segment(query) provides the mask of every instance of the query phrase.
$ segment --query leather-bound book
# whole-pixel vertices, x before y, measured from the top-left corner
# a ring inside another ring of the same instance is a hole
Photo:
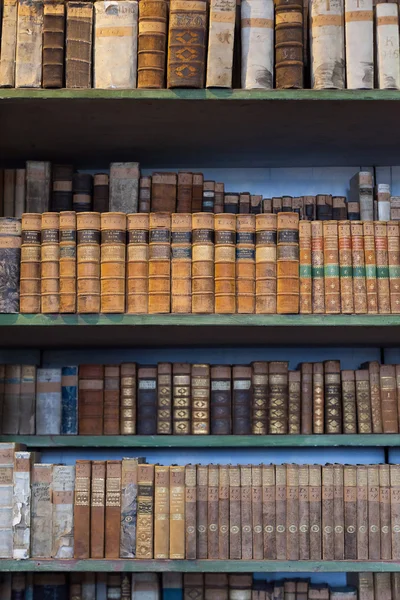
[[[197,497],[196,501],[197,531],[197,549],[196,551],[198,559],[205,559],[208,555],[208,476],[208,465],[197,465]]]
[[[31,497],[31,465],[33,457],[31,452],[21,451],[17,450],[14,454],[13,487],[13,497],[14,513],[12,517],[12,557],[15,559],[26,559],[30,557],[30,519]],[[1,472],[4,478],[4,467]],[[56,529],[55,536],[58,533]],[[27,518],[23,517],[27,514]],[[4,493],[4,487],[2,491]]]
[[[224,196],[224,210],[223,212],[231,214],[238,214],[239,212],[239,194],[233,193],[225,193]]]
[[[104,558],[105,523],[105,489],[106,467],[105,461],[92,461],[91,502],[90,500],[91,517],[90,528],[90,558]]]
[[[40,88],[42,84],[42,52],[43,48],[42,44],[43,36],[43,0],[18,0],[17,36],[15,70],[15,88]]]
[[[363,223],[360,221],[353,221],[351,224],[352,248],[353,276],[354,302],[354,312],[357,314],[367,313],[367,297],[365,273],[364,245],[363,234]]]
[[[214,313],[214,215],[205,213],[197,213],[192,215],[192,312],[197,314],[204,313]]]
[[[24,213],[22,217],[21,250],[20,269],[20,304],[19,309],[21,313],[40,313],[41,297],[40,291],[41,283],[41,214],[28,214]]]
[[[219,466],[211,464],[208,467],[208,508],[207,512],[208,516],[208,537],[207,541],[208,547],[208,559],[219,559],[219,529],[218,525],[219,513]]]
[[[356,387],[357,420],[358,424],[358,433],[372,433],[372,417],[371,408],[370,391],[369,374],[368,370],[364,369],[355,371]]]
[[[148,261],[149,255],[149,214],[132,214],[127,216],[127,223],[128,237],[127,241],[126,288],[127,297],[126,302],[127,313],[148,313],[148,269],[149,265]]]
[[[325,296],[324,273],[323,231],[323,223],[320,221],[312,221],[311,225],[312,239],[312,312],[315,314],[325,314]]]
[[[186,363],[173,363],[173,407],[172,422],[174,435],[189,435],[191,432],[191,389],[190,385],[191,381],[191,365]]]
[[[345,24],[346,46],[346,76],[348,89],[373,89],[374,85],[374,33],[373,4],[373,0],[364,0],[360,4],[353,0],[345,0]],[[362,44],[359,43],[361,38]]]
[[[170,313],[170,290],[171,286],[170,277],[170,266],[171,261],[170,254],[171,250],[170,241],[171,218],[169,213],[151,213],[149,224],[150,228],[149,249],[149,277],[148,284],[149,288],[148,309],[150,314],[159,313]]]
[[[344,556],[345,560],[357,560],[357,467],[352,465],[344,465],[344,519],[345,535]]]
[[[348,219],[351,221],[356,221],[360,220],[360,204],[358,201],[348,202]]]
[[[379,89],[400,89],[400,65],[395,51],[399,44],[399,31],[398,24],[399,20],[397,3],[393,2],[376,4],[376,51],[377,81]],[[394,50],[387,51],[388,47]]]
[[[42,213],[48,211],[50,207],[50,191],[51,169],[51,163],[43,161],[26,161],[26,213]]]
[[[334,560],[344,560],[344,505],[343,482],[343,465],[334,464],[333,467],[334,502],[333,508],[334,516]]]
[[[286,526],[287,516],[287,468],[285,464],[275,466],[276,484],[275,489],[276,511],[276,560],[285,560],[287,557],[287,530]]]
[[[202,212],[214,213],[215,195],[215,181],[204,181],[203,188]]]
[[[53,165],[52,172],[52,185],[51,210],[55,212],[68,211],[72,210],[72,199],[73,165]],[[57,6],[61,6],[64,11],[64,4],[56,0],[46,0],[52,5]],[[46,10],[46,2],[45,4],[45,12]]]
[[[109,211],[109,178],[108,174],[102,173],[98,173],[93,176],[93,211],[102,213]]]
[[[314,363],[312,367],[313,371],[312,372],[313,406],[312,415],[313,413],[313,434],[323,434],[325,431],[325,402],[324,395],[325,389],[324,366],[322,363]]]
[[[277,217],[273,214],[261,214],[256,216],[256,247],[255,251],[256,265],[256,313],[267,314],[275,314],[277,306],[277,298],[276,294],[277,286]]]
[[[392,463],[389,467],[390,473],[390,477],[391,497],[390,501],[391,505],[391,520],[392,542],[392,560],[399,560],[400,556],[400,543],[398,534],[400,523],[400,465],[394,465]]]
[[[53,523],[53,544],[52,557],[58,559],[72,559],[74,552],[74,491],[76,479],[76,473],[75,466],[53,465],[53,480],[52,484],[53,500],[53,513],[52,517]]]
[[[270,212],[272,211],[265,210],[263,211],[263,207],[264,201],[262,197],[262,195],[251,195],[251,203],[250,210],[251,214],[260,214],[261,212]],[[267,199],[265,199],[265,202],[267,202]]]
[[[76,219],[76,213],[72,211],[65,211],[60,213],[59,222],[59,250],[60,254],[59,265],[59,272],[60,276],[59,283],[59,299],[60,297],[59,310],[60,313],[76,313],[76,291],[77,286],[76,269],[77,260]]]
[[[184,584],[183,595],[184,600],[188,600],[193,597],[199,600],[204,600],[204,573],[184,573],[183,576],[184,580]]]
[[[166,38],[167,30],[168,3],[164,0],[146,0],[143,2],[139,2],[139,24],[138,47],[138,76],[137,87],[141,88],[160,89],[165,87]]]
[[[120,558],[121,515],[121,482],[122,468],[120,460],[106,460],[106,497],[105,520],[105,558]]]
[[[392,579],[392,600],[399,600],[400,596],[400,575],[397,573],[392,573],[391,577]]]
[[[380,387],[381,401],[382,417],[383,433],[399,433],[398,418],[398,410],[396,398],[396,386],[395,367],[392,365],[380,365]]]
[[[308,465],[299,465],[299,516],[298,520],[299,538],[299,560],[309,560],[310,556],[310,541],[309,518],[309,470]]]
[[[255,219],[255,215],[237,215],[236,220],[236,308],[238,313],[250,314],[255,312]]]
[[[185,557],[187,560],[196,559],[197,555],[197,545],[196,541],[197,531],[197,525],[196,527],[197,517],[196,511],[197,505],[197,493],[196,470],[196,465],[188,464],[185,468],[185,533]]]
[[[314,89],[343,89],[345,86],[345,61],[344,38],[344,9],[342,1],[336,3],[326,4],[319,0],[313,2],[310,8],[311,30],[311,37],[310,41],[311,51],[311,84]]]
[[[347,219],[347,210],[346,197],[338,196],[334,196],[332,199],[332,216],[333,220],[341,221]]]
[[[219,314],[224,313],[236,313],[236,308],[235,264],[236,244],[236,215],[222,214],[215,216],[215,313]]]
[[[74,173],[73,178],[73,190],[72,207],[75,212],[83,212],[92,210],[92,194],[93,178],[91,174],[83,173]]]
[[[3,200],[3,209],[2,216],[9,217],[15,217],[15,200],[16,178],[16,169],[4,169],[4,177]]]
[[[140,435],[155,435],[157,432],[157,367],[155,366],[138,367],[137,411],[137,433]]]
[[[287,484],[286,492],[287,498],[287,518],[286,523],[287,545],[286,558],[289,560],[299,560],[299,466],[296,464],[290,464],[286,466]]]
[[[338,223],[338,236],[339,258],[340,284],[340,302],[342,314],[352,314],[354,310],[353,283],[352,264],[351,229],[350,221],[345,220]],[[368,223],[364,223],[364,235],[365,233],[365,228]]]
[[[218,214],[224,212],[224,196],[225,188],[224,183],[219,182],[215,182],[214,197],[214,214]]]
[[[126,252],[126,215],[123,213],[110,212],[101,214],[101,313],[125,313],[125,280],[126,276],[125,272]]]
[[[174,213],[176,209],[177,181],[177,174],[168,172],[155,172],[152,176],[151,201],[151,212],[155,213],[157,212]]]
[[[161,434],[172,435],[172,367],[171,363],[158,363],[157,368],[157,390],[158,394],[157,401],[157,434]]]
[[[340,361],[333,360],[324,362],[324,375],[325,419],[325,432],[329,434],[342,433],[342,405],[341,388],[340,365]]]
[[[357,422],[356,399],[356,390],[355,371],[351,370],[342,370],[341,373],[342,400],[343,416],[343,433],[348,434],[357,433]],[[360,393],[361,391],[363,386],[360,386]]]
[[[241,556],[242,560],[251,559],[253,558],[252,525],[252,478],[251,465],[240,465],[240,515],[241,537]]]
[[[61,0],[44,0],[43,50],[43,65],[42,88],[62,88],[64,84],[64,62],[65,40],[65,3]]]
[[[170,531],[170,467],[155,465],[154,484],[154,559],[165,559],[169,558]]]
[[[60,256],[59,237],[59,213],[43,213],[41,223],[41,313],[58,313],[60,305],[59,286],[59,260]]]
[[[241,192],[239,198],[239,213],[242,214],[249,214],[250,212],[250,193],[248,192]]]
[[[268,431],[268,363],[263,361],[257,361],[252,363],[252,393],[251,416],[251,434],[265,435]]]
[[[232,398],[231,379],[231,367],[227,365],[215,365],[211,367],[211,408],[210,412],[211,428],[211,434],[216,435],[230,435],[232,430],[231,417]]]
[[[15,169],[15,185],[14,208],[14,212],[13,216],[17,218],[21,219],[22,215],[25,211],[25,191],[26,183],[25,185],[26,175],[26,169]]]
[[[313,363],[303,363],[300,365],[301,373],[301,433],[309,435],[313,433],[313,425],[314,421],[313,414]]]
[[[210,366],[206,364],[193,364],[191,367],[191,399],[192,417],[191,430],[193,435],[206,435],[210,433]]]
[[[90,509],[91,487],[91,460],[77,460],[75,468],[75,484],[74,507],[74,559],[86,559],[90,558]]]
[[[177,178],[177,199],[176,212],[181,213],[192,213],[192,200],[193,178],[193,173],[187,172],[179,172]]]
[[[325,309],[327,314],[337,314],[341,312],[340,297],[339,262],[338,235],[338,225],[337,221],[323,221],[324,253],[325,288]]]
[[[323,560],[334,560],[334,480],[333,465],[327,465],[322,467],[322,556]]]
[[[292,197],[290,196],[282,196],[282,211],[280,212],[295,212],[293,211],[292,210]]]
[[[232,433],[235,435],[250,435],[252,429],[251,425],[252,383],[252,370],[251,366],[243,365],[233,365],[232,370],[233,389],[232,396]]]
[[[121,380],[120,385],[121,387],[120,392],[121,396],[120,403],[120,417],[121,421],[120,426],[121,435],[134,435],[136,432],[136,363],[123,363],[120,367],[120,372]]]
[[[190,313],[192,306],[191,290],[192,284],[191,274],[192,266],[192,215],[188,213],[171,214],[171,313]]]
[[[384,464],[382,465],[378,465],[379,473],[379,493],[380,513],[381,559],[384,560],[390,560],[392,557],[392,542],[391,519],[391,500],[389,464]]]
[[[193,173],[193,177],[192,200],[192,213],[196,213],[201,212],[202,208],[203,194],[204,181],[204,177],[202,173]]]
[[[310,533],[310,560],[320,560],[322,557],[322,505],[321,466],[317,465],[309,465],[309,513],[310,519],[309,523]]]
[[[312,283],[311,234],[311,223],[308,221],[299,221],[299,268],[300,304],[299,310],[301,314],[308,314],[312,313]]]
[[[32,468],[32,487],[31,491],[32,495],[31,504],[31,556],[34,558],[51,558],[52,550],[52,518],[50,518],[53,509],[52,502],[52,478],[53,464],[34,464]],[[7,482],[7,478],[3,483],[4,486]]]
[[[0,87],[5,87],[10,88],[15,87],[15,62],[17,35],[17,23],[18,5],[17,0],[5,0],[2,9],[2,32],[0,54]]]
[[[263,560],[264,553],[263,552],[263,536],[262,493],[262,465],[256,466],[252,465],[251,470],[251,503],[252,525],[252,546],[253,554],[252,558],[255,560]]]
[[[103,435],[103,414],[104,392],[104,367],[101,365],[81,365],[79,368],[79,435]]]
[[[6,435],[14,434],[14,435],[19,433],[19,424],[21,415],[19,403],[21,390],[21,365],[5,365],[4,394],[2,406],[2,433]]]
[[[187,2],[183,3],[178,0],[172,0],[170,6],[167,76],[167,88],[200,88],[204,87],[206,51],[207,19],[207,3],[203,0],[196,2]]]
[[[316,216],[318,220],[323,221],[328,221],[332,220],[333,216],[333,203],[331,195],[321,194],[316,195]]]
[[[109,197],[109,205],[110,211],[126,213],[136,213],[138,210],[138,198],[140,171],[139,170],[139,163],[135,162],[116,162],[110,164]]]
[[[277,313],[282,314],[299,313],[299,296],[300,294],[299,285],[299,217],[296,213],[280,213],[277,218]]]
[[[228,600],[229,596],[229,583],[228,574],[216,574],[208,573],[204,575],[205,582],[204,595],[204,600],[212,600],[212,598],[218,598],[221,600]]]
[[[277,361],[269,363],[269,434],[286,434],[288,431],[288,363],[283,361]]]
[[[274,56],[274,3],[270,0],[245,0],[241,5],[241,87],[244,89],[273,89]]]
[[[77,313],[100,313],[100,238],[101,220],[100,213],[85,212],[77,214]]]
[[[303,49],[303,12],[302,4],[293,0],[277,0],[275,7],[275,52],[276,88],[292,88],[299,89],[303,88],[303,70],[304,66]]]
[[[275,493],[275,466],[262,464],[262,494],[263,516],[263,532],[264,559],[272,560],[276,560],[276,516]]]
[[[368,368],[369,372],[370,392],[371,405],[372,421],[373,433],[383,433],[381,397],[380,380],[380,364],[377,360],[371,362],[362,364],[360,368]]]
[[[138,213],[149,213],[151,205],[151,196],[152,176],[142,176],[139,180],[139,198]]]
[[[104,418],[103,433],[106,435],[119,435],[120,431],[120,365],[104,365]]]
[[[374,233],[374,223],[371,221],[365,221],[363,225],[364,247],[365,253],[366,287],[367,299],[367,312],[371,314],[376,314],[378,310],[377,280],[375,244]]]
[[[234,44],[234,37],[236,10],[236,0],[229,0],[225,3],[221,0],[211,0],[210,7],[207,64],[206,87],[232,88],[232,82],[233,56]]]
[[[101,0],[97,0],[94,5],[95,12],[94,19],[93,78],[93,87],[103,89],[131,89],[136,88],[137,62],[138,12],[138,2],[134,0],[120,0],[117,5],[109,5]],[[122,210],[118,208],[113,210]]]
[[[0,221],[0,287],[1,291],[0,296],[0,313],[15,313],[19,312],[19,286],[20,270],[21,248],[21,220],[14,218],[10,218],[2,217]]]
[[[368,471],[366,466],[362,465],[358,465],[357,468],[357,560],[368,560],[369,555],[368,548],[369,528],[368,505]]]
[[[242,543],[241,516],[241,491],[240,470],[240,466],[235,466],[229,465],[229,488],[230,492],[229,509],[229,559],[241,560]]]
[[[33,435],[35,432],[35,415],[36,393],[36,366],[30,365],[21,365],[21,375],[20,386],[19,405],[18,409],[19,415],[18,433],[22,435]]]
[[[67,4],[66,48],[66,62],[65,66],[66,88],[90,88],[92,85],[92,41],[93,19],[93,3],[75,0],[69,0]]]
[[[374,222],[375,245],[376,259],[377,290],[378,294],[378,312],[381,314],[389,314],[391,310],[390,305],[390,290],[389,277],[388,254],[388,248],[387,225],[385,222]]]
[[[367,526],[368,534],[368,558],[371,560],[380,560],[381,556],[380,521],[379,492],[379,469],[378,465],[368,465],[367,470],[367,493],[368,507],[367,511],[368,515],[368,522]]]
[[[219,473],[218,508],[219,512],[218,517],[218,537],[219,559],[227,560],[229,557],[229,538],[230,534],[229,527],[229,499],[230,495],[229,478],[229,466],[225,465],[219,465]]]
[[[398,221],[388,221],[387,226],[388,252],[389,283],[390,285],[390,301],[392,314],[398,314],[400,311],[400,277],[399,273],[400,269],[400,234]]]
[[[298,435],[301,433],[301,373],[298,371],[289,371],[288,376],[288,433]]]

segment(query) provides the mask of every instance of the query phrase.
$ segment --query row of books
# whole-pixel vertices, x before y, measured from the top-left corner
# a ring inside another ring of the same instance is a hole
[[[112,8],[102,1],[91,2],[50,0],[20,0],[4,7],[0,69],[0,86],[23,88],[94,88],[113,89],[152,88],[214,88],[241,87],[247,89],[304,88],[304,67],[310,63],[310,86],[315,89],[371,89],[375,86],[384,89],[400,89],[399,38],[398,3],[378,3],[373,12],[373,0],[341,0],[330,5],[321,0],[305,1],[289,5],[280,0],[248,0],[223,2],[211,0],[209,12],[206,0],[194,5],[172,0],[170,6],[166,0],[141,2],[125,0]]]
[[[400,365],[381,365],[376,361],[364,364],[360,370],[341,370],[339,359],[322,362],[300,364],[297,371],[289,371],[287,361],[268,362],[258,361],[248,365],[217,365],[178,363],[160,363],[155,366],[142,366],[131,363],[116,365],[86,365],[55,368],[37,368],[31,365],[0,365],[0,407],[2,411],[1,432],[6,435],[77,435],[189,435],[193,435],[341,434],[400,433]]]
[[[109,173],[104,172],[93,175],[89,173],[75,172],[72,165],[51,164],[47,161],[27,161],[25,168],[0,170],[0,216],[21,218],[23,213],[35,213],[71,211],[80,212],[106,212],[143,213],[156,212],[185,213],[208,212],[214,213],[251,214],[289,212],[298,212],[300,220],[400,220],[400,197],[391,195],[391,185],[380,183],[374,186],[374,175],[368,171],[359,171],[350,179],[349,202],[346,197],[323,194],[294,197],[287,195],[280,197],[265,198],[261,195],[253,195],[248,192],[226,192],[224,183],[204,179],[203,173],[181,172],[155,172],[150,176],[141,176],[139,162],[110,163]]]
[[[400,560],[400,464],[358,465],[217,465],[162,466],[145,463],[145,458],[124,458],[120,460],[77,460],[75,466],[39,463],[36,453],[27,452],[10,443],[1,445],[2,493],[1,499],[0,558],[124,559],[319,560]]]

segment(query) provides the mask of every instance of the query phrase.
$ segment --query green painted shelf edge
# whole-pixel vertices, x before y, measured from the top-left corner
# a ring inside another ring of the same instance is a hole
[[[239,447],[243,448],[270,447],[370,447],[400,447],[400,434],[349,434],[347,435],[289,435],[247,436],[225,435],[217,436],[213,435],[205,436],[194,435],[186,436],[86,436],[53,436],[49,435],[27,436],[0,435],[0,443],[9,442],[17,442],[33,448],[78,447],[149,448],[204,448]]]
[[[256,572],[376,572],[400,572],[400,562],[383,561],[379,562],[349,561],[295,561],[217,560],[113,560],[90,560],[47,560],[43,559],[15,560],[1,559],[0,564],[0,572],[73,572],[100,572],[105,571],[116,572],[233,572],[251,573]]]

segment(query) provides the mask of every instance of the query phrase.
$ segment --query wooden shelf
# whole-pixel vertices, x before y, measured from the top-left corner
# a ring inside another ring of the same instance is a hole
[[[229,572],[233,573],[272,572],[366,572],[400,572],[400,562],[383,561],[379,562],[351,561],[282,561],[230,560],[157,560],[105,560],[100,559],[76,560],[48,560],[44,559],[14,560],[0,559],[0,572],[80,572],[193,572]]]
[[[400,103],[400,91],[392,90],[357,91],[353,90],[126,90],[56,90],[0,89],[0,161],[4,167],[28,159],[50,159],[55,162],[73,162],[76,167],[106,168],[112,160],[139,160],[142,166],[155,168],[214,167],[347,166],[400,164],[400,122],[398,118]]]
[[[68,447],[111,448],[227,448],[238,447],[242,448],[321,447],[400,447],[400,435],[396,434],[351,434],[347,435],[257,435],[249,436],[227,435],[196,435],[182,436],[176,435],[156,436],[144,436],[140,435],[132,436],[109,436],[39,435],[35,436],[23,435],[0,435],[0,443],[13,442],[24,444],[31,448],[63,448]]]

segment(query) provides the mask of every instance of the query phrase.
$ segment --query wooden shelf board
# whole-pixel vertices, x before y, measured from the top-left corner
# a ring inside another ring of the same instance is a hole
[[[56,90],[0,89],[0,162],[5,166],[32,159],[74,162],[75,167],[106,168],[112,160],[138,160],[143,167],[160,168],[248,167],[339,166],[400,164],[400,122],[399,117],[400,91],[392,90],[250,90]]]

